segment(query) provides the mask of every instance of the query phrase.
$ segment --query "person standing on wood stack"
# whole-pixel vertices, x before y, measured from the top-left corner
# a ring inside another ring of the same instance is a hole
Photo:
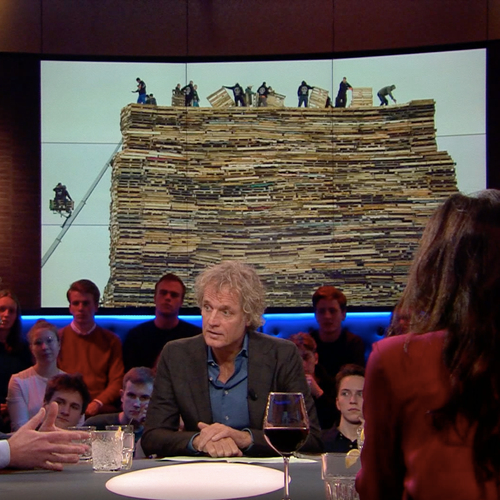
[[[377,94],[380,100],[381,101],[380,106],[388,105],[387,95],[388,96],[389,96],[396,105],[396,99],[392,96],[392,91],[396,89],[396,85],[391,85],[389,86],[383,87],[383,88],[379,90]]]
[[[233,91],[235,106],[241,105],[242,106],[246,106],[244,98],[244,92],[243,88],[238,84],[240,83],[237,83],[233,86],[224,86],[224,88],[228,89]]]
[[[301,84],[298,88],[297,94],[298,96],[298,107],[301,107],[302,104],[304,104],[304,107],[308,107],[309,91],[315,88],[313,86],[309,86],[304,80]]]
[[[138,93],[138,96],[137,103],[145,104],[147,95],[146,92],[146,85],[144,81],[143,81],[138,77],[136,78],[137,84],[137,88],[135,91],[131,91],[134,93]]]
[[[352,86],[347,82],[346,77],[343,77],[343,78],[339,86],[339,90],[336,98],[335,107],[346,107],[347,101],[347,92],[348,90],[352,90]]]
[[[253,95],[255,95],[255,92],[252,91],[252,85],[248,85],[246,89],[245,88],[246,100],[246,105],[248,106],[252,106],[253,104]]]
[[[269,87],[266,86],[266,82],[262,82],[264,83],[259,87],[257,91],[258,97],[258,107],[267,107],[267,97],[269,93]]]
[[[181,89],[181,92],[184,94],[185,98],[185,106],[190,106],[192,105],[192,101],[194,97],[194,90],[193,81],[191,80],[188,84]]]

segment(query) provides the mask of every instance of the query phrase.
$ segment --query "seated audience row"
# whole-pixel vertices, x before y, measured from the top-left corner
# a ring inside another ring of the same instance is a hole
[[[125,412],[113,412],[120,397],[124,403],[122,350],[120,339],[113,333],[96,325],[95,320],[100,294],[95,284],[88,280],[80,280],[71,284],[67,296],[73,321],[58,333],[53,326],[42,320],[36,323],[28,335],[29,347],[35,359],[35,365],[11,377],[8,401],[10,407],[13,430],[19,429],[39,409],[48,378],[67,373],[81,373],[91,397],[91,402],[80,405],[89,417],[106,412],[106,417],[114,420]],[[123,350],[128,359],[137,354],[154,367],[161,351],[168,342],[184,337],[195,337],[200,329],[180,320],[178,316],[185,292],[184,283],[174,275],[168,274],[161,278],[155,289],[156,319],[132,330]],[[247,312],[242,313],[243,323],[226,334],[230,337],[229,347],[224,345],[219,353],[217,341],[213,347],[207,340],[213,334],[219,341],[226,333],[210,331],[197,339],[199,345],[210,354],[213,365],[217,371],[217,355],[228,373],[224,375],[216,371],[210,376],[218,383],[211,387],[211,396],[220,398],[220,390],[224,387],[224,395],[228,395],[234,382],[236,347],[241,348],[240,341],[245,343],[245,352],[253,344],[255,331],[262,323],[261,316],[264,310],[264,292],[258,276],[252,268],[235,262],[229,262],[221,283],[233,286],[234,274],[240,281],[237,286],[248,286],[253,281],[258,283],[262,297],[258,297],[260,313],[252,313],[256,322],[246,323]],[[351,344],[354,336],[338,327],[338,332],[332,335],[345,316],[345,296],[332,287],[322,287],[313,302],[320,322],[320,329],[316,334],[328,348],[334,343],[345,349],[347,339]],[[321,408],[322,429],[331,427],[335,419],[335,400],[332,381],[324,368],[317,366],[318,354],[311,351],[312,358],[307,362],[308,354],[304,353],[304,362],[299,371],[294,373],[295,380],[289,375],[280,382],[286,385],[307,382]],[[245,415],[234,415],[235,423],[232,427],[229,415],[224,415],[224,423],[231,429],[252,424],[248,433],[233,435],[229,442],[233,453],[239,453],[251,443],[253,453],[266,454],[270,449],[259,432],[262,414],[256,420],[252,411]],[[214,432],[209,430],[202,433],[202,449],[221,454],[220,446],[207,438]],[[230,298],[235,304],[233,308],[243,307],[246,298],[240,297],[245,291],[238,288],[233,292],[230,287]],[[256,389],[250,388],[247,394],[241,388],[248,386],[248,363],[242,384],[236,394],[245,394],[251,401]],[[314,377],[315,366],[325,385],[329,385],[328,395],[318,385],[319,376]],[[204,326],[205,322],[203,291],[198,296]],[[198,435],[192,435],[189,452],[199,446]],[[259,345],[270,340],[269,336],[259,334]],[[311,366],[306,380],[303,374],[303,366]],[[214,282],[218,283],[217,273],[221,270],[215,266]],[[219,288],[211,294],[219,301]],[[222,307],[226,315],[230,307],[225,303]],[[333,318],[335,311],[341,311],[337,316],[338,326]],[[57,420],[74,421],[66,415]],[[287,341],[277,350],[284,353]],[[315,341],[308,335],[314,352]],[[61,401],[61,405],[71,409],[71,405]],[[224,406],[218,409],[221,417],[225,410]],[[203,431],[197,421],[194,428]],[[318,437],[313,434],[311,440],[313,444]],[[316,415],[312,419],[314,432]],[[358,338],[363,353],[363,342]],[[255,444],[256,437],[262,442]],[[328,367],[333,370],[334,362]],[[271,378],[267,383],[274,384]],[[262,400],[258,406],[266,403]],[[173,427],[178,430],[178,423]]]

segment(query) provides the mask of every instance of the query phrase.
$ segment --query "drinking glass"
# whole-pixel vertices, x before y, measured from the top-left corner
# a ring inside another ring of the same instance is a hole
[[[269,445],[283,457],[284,463],[284,495],[283,500],[289,500],[289,457],[302,446],[307,438],[309,431],[309,422],[303,395],[302,393],[269,392],[264,423],[264,432],[265,438]]]
[[[89,433],[89,439],[74,441],[79,443],[88,445],[89,448],[87,452],[85,452],[79,456],[80,461],[88,461],[92,459],[92,452],[91,448],[92,442],[90,433],[96,430],[96,426],[72,426],[67,428],[67,430],[74,431],[83,431]]]
[[[135,443],[135,439],[134,428],[132,425],[106,425],[106,430],[119,431],[119,430],[123,431],[123,441],[122,464],[122,470],[130,470],[132,466],[134,450]]]
[[[324,453],[322,456],[322,477],[324,481],[326,500],[360,500],[355,488],[355,478],[361,467],[359,458],[355,463],[351,464],[347,462],[345,453]]]
[[[122,466],[123,433],[121,430],[113,431],[106,430],[104,431],[94,431],[91,433],[92,439],[92,460],[93,470],[97,472],[108,472],[121,470]]]

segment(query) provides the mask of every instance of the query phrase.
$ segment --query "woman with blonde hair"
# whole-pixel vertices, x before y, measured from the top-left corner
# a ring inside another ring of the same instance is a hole
[[[14,432],[37,413],[43,405],[43,400],[48,380],[53,376],[65,373],[57,368],[57,358],[60,348],[60,343],[56,326],[42,319],[36,322],[27,335],[30,349],[36,361],[35,365],[12,376],[8,387],[7,404],[11,422],[11,428]]]
[[[376,343],[368,362],[364,392],[365,440],[361,456],[362,466],[356,485],[361,499],[426,499],[499,499],[500,492],[500,309],[498,302],[500,295],[500,190],[486,190],[475,196],[453,195],[435,212],[425,230],[409,276],[408,283],[398,306],[401,310],[409,311],[409,334],[391,336]]]

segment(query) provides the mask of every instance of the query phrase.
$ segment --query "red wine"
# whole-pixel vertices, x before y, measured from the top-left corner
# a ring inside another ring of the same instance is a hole
[[[294,427],[275,427],[273,428],[264,428],[265,437],[270,446],[272,447],[281,454],[288,455],[299,449],[303,445],[307,438],[309,431],[310,430],[304,427],[300,428]]]

